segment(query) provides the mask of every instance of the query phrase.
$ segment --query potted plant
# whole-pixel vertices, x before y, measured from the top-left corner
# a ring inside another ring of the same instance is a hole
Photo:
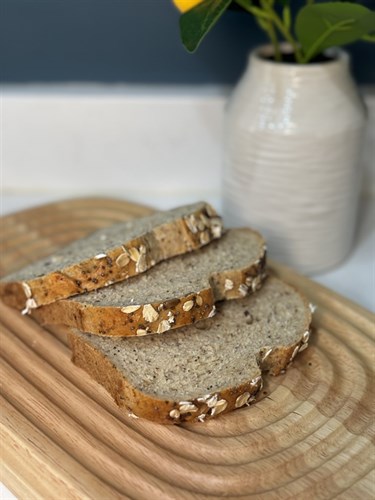
[[[375,41],[375,13],[362,5],[350,2],[316,2],[309,0],[297,12],[292,10],[291,0],[173,0],[183,12],[180,18],[181,38],[188,51],[193,52],[224,13],[234,5],[255,17],[259,26],[268,36],[270,44],[257,49],[251,54],[248,68],[234,91],[227,108],[224,139],[223,210],[228,222],[238,224],[250,224],[260,229],[270,241],[270,255],[307,273],[322,271],[340,262],[349,252],[353,240],[361,181],[361,171],[359,157],[365,122],[365,110],[349,70],[349,56],[345,51],[335,48],[358,40]]]

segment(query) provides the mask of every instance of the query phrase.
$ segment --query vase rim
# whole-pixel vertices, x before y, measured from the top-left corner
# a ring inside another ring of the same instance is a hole
[[[310,70],[318,68],[337,66],[349,61],[349,53],[339,47],[333,47],[324,51],[323,54],[328,58],[325,61],[313,62],[302,64],[295,62],[281,62],[266,58],[274,55],[274,49],[272,44],[265,44],[255,48],[250,54],[250,60],[253,61],[274,67],[279,67],[287,69],[291,68],[295,69],[298,68]],[[293,53],[293,48],[289,43],[285,42],[280,44],[281,53],[286,55]]]

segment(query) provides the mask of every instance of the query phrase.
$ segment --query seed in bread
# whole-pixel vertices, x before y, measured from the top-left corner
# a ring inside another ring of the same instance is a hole
[[[42,259],[0,280],[0,297],[6,304],[19,309],[26,313],[38,307],[55,301],[101,288],[144,272],[163,260],[195,250],[221,236],[222,228],[221,220],[212,207],[202,202],[163,212],[158,212],[147,217],[119,223],[99,230],[83,239],[74,242],[60,250],[53,255]],[[191,231],[190,220],[199,220],[202,215],[205,221],[203,233],[198,227],[196,231]]]
[[[306,300],[292,287],[273,277],[269,277],[259,292],[242,299],[219,303],[216,317],[204,320],[206,326],[204,330],[197,328],[199,324],[187,326],[163,336],[144,336],[140,338],[111,338],[92,335],[73,330],[69,336],[73,362],[86,371],[109,391],[119,406],[127,408],[137,416],[165,424],[173,424],[191,421],[202,422],[237,409],[252,405],[263,386],[262,372],[269,371],[273,376],[283,372],[301,349],[306,349],[306,339],[311,320],[311,313]],[[245,312],[250,310],[255,321],[249,324]]]
[[[214,316],[216,312],[215,303],[224,299],[238,299],[254,291],[243,283],[250,277],[260,285],[265,276],[264,240],[258,233],[249,229],[231,229],[219,239],[202,249],[163,262],[141,275],[99,290],[59,301],[42,307],[33,312],[33,316],[42,323],[65,324],[93,334],[113,336],[130,336],[139,335],[138,330],[159,334]],[[228,288],[228,280],[234,284]]]

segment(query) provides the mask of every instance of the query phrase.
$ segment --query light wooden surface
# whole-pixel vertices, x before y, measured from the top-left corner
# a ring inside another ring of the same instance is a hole
[[[117,408],[105,391],[71,363],[63,328],[43,329],[30,319],[0,304],[1,326],[1,449],[3,457],[2,481],[21,499],[104,499],[127,498],[146,499],[237,498],[282,499],[286,498],[317,499],[333,498],[352,499],[375,498],[374,447],[374,316],[332,292],[274,263],[275,272],[301,289],[318,307],[314,320],[315,332],[309,349],[302,353],[284,377],[267,378],[261,399],[255,406],[239,410],[204,424],[192,424],[182,427],[162,426],[145,421],[131,419]],[[92,230],[122,219],[148,213],[147,209],[120,201],[100,199],[87,199],[63,202],[9,216],[1,220],[1,273],[5,274],[49,253],[59,246]]]

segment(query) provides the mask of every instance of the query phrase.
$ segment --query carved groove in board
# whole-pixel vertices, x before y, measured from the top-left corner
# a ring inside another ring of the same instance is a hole
[[[315,332],[309,349],[302,353],[284,376],[273,378],[267,377],[262,398],[255,406],[242,409],[202,425],[188,424],[181,428],[160,426],[147,421],[131,419],[113,403],[109,395],[83,372],[70,363],[64,328],[43,329],[32,320],[0,304],[3,360],[2,369],[8,374],[1,389],[6,399],[1,427],[4,444],[4,482],[20,497],[98,497],[111,499],[129,497],[143,499],[156,498],[191,499],[209,495],[268,499],[288,497],[317,498],[375,496],[375,489],[370,477],[374,454],[373,397],[371,379],[374,375],[371,353],[374,346],[373,315],[338,295],[283,267],[273,263],[273,270],[287,281],[302,289],[318,307],[314,322]],[[5,274],[48,253],[55,248],[100,227],[128,218],[150,213],[149,209],[116,200],[85,199],[66,201],[8,216],[3,220],[1,273]],[[43,468],[43,478],[35,480],[35,473]],[[13,452],[19,445],[19,456]]]
[[[60,464],[59,468],[49,466],[49,481],[58,485],[67,485],[66,495],[69,491],[68,485],[74,485],[74,489],[81,494],[100,495],[106,496],[116,491],[102,483],[94,477],[68,454],[34,426],[6,400],[0,397],[2,407],[5,411],[0,414],[2,445],[7,447],[6,454],[13,468],[22,469],[24,461],[29,461],[28,457],[32,456],[32,460],[29,464],[28,469],[30,488],[37,488],[38,492],[47,498],[51,491],[49,482],[45,481],[45,476],[40,473],[49,461],[53,464]],[[13,444],[8,449],[8,443]]]

